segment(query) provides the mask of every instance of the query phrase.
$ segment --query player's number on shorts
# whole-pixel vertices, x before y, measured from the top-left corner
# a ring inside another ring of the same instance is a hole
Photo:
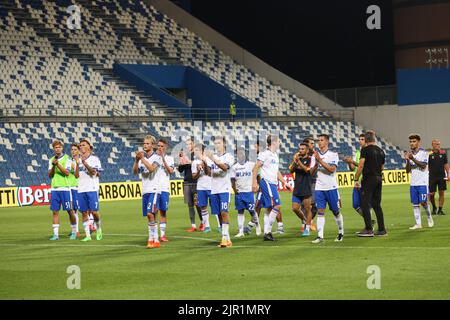
[[[255,208],[255,204],[249,204],[249,210],[253,211]]]
[[[421,194],[421,198],[422,202],[426,202],[427,198],[427,194]]]
[[[66,209],[67,208],[71,208],[70,202],[65,202]]]
[[[222,212],[224,212],[228,210],[228,202],[222,202],[221,209]]]

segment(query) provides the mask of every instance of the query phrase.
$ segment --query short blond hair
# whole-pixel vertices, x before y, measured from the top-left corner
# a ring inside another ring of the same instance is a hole
[[[144,140],[150,140],[152,144],[155,144],[156,141],[155,137],[151,135],[146,135],[148,136],[145,136]]]
[[[53,139],[52,145],[53,149],[56,145],[60,145],[61,147],[65,147],[64,146],[63,142],[57,139],[55,139],[54,141]]]

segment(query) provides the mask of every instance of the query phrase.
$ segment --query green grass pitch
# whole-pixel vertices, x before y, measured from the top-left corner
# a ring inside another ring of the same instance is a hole
[[[415,232],[407,229],[415,223],[409,201],[409,186],[385,186],[383,193],[383,206],[389,235],[384,238],[358,239],[354,233],[362,228],[362,219],[351,209],[351,189],[341,189],[346,236],[342,243],[334,243],[337,227],[331,212],[326,213],[325,242],[319,246],[310,244],[313,237],[299,238],[299,221],[290,209],[290,193],[282,193],[282,209],[286,231],[285,235],[274,235],[278,241],[271,243],[264,242],[253,234],[243,239],[233,240],[233,247],[223,249],[215,247],[221,236],[216,232],[205,234],[184,232],[190,226],[187,211],[180,197],[171,199],[167,234],[170,240],[159,249],[146,249],[147,224],[141,213],[140,200],[101,203],[104,239],[87,243],[69,240],[66,234],[70,231],[67,213],[62,214],[59,242],[49,242],[51,232],[51,215],[48,207],[0,208],[0,223],[2,230],[0,237],[0,299],[389,299],[450,299],[450,216],[435,216],[435,228],[427,228],[426,215],[422,214],[424,229]],[[68,290],[66,283],[69,276],[66,272],[69,265],[78,265],[81,271],[81,289]],[[378,265],[381,271],[381,289],[367,289],[367,280],[371,276],[366,269],[371,265]],[[236,212],[232,211],[230,231],[233,237],[237,230]],[[211,219],[212,227],[216,226],[215,219]]]

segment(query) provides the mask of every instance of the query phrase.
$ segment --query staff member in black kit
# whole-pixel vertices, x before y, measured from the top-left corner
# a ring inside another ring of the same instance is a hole
[[[197,185],[197,180],[193,179],[191,166],[194,159],[194,144],[191,138],[186,140],[187,150],[186,155],[183,149],[179,155],[179,163],[178,170],[180,173],[184,173],[183,191],[184,197],[184,202],[188,205],[191,227],[185,231],[190,232],[194,232],[198,230],[195,223],[195,206],[200,220],[199,231],[203,231],[204,227],[202,223],[202,217],[200,208],[196,205]]]
[[[359,166],[354,179],[356,189],[357,188],[362,188],[361,207],[366,228],[356,234],[361,237],[373,237],[374,235],[371,219],[370,209],[372,206],[377,218],[378,228],[378,232],[375,233],[376,236],[383,236],[388,234],[385,228],[383,211],[381,206],[382,186],[382,170],[384,169],[385,157],[384,151],[375,144],[375,134],[372,130],[365,133],[366,146],[361,150]],[[361,184],[359,182],[360,175],[363,174],[363,178]]]
[[[445,192],[447,188],[446,184],[446,180],[450,179],[450,172],[447,155],[445,151],[441,149],[440,141],[436,139],[432,141],[432,151],[429,156],[429,162],[428,160],[429,170],[429,194],[433,209],[432,214],[444,215],[443,209]],[[439,190],[439,211],[436,210],[435,194],[437,189]]]

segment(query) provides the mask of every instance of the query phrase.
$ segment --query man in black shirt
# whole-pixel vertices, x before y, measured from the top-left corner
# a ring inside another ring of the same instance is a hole
[[[310,229],[312,218],[311,208],[312,188],[311,189],[312,181],[312,177],[311,172],[316,169],[313,158],[308,155],[309,145],[306,143],[301,143],[299,149],[298,153],[295,154],[293,161],[289,168],[291,173],[295,173],[294,188],[292,199],[292,209],[302,222],[304,226],[304,229],[302,235],[304,237],[310,235]],[[306,212],[306,218],[301,209],[302,203]]]
[[[440,145],[440,141],[436,139],[432,141],[432,151],[429,156],[429,162],[428,160],[429,170],[429,183],[430,201],[432,204],[433,209],[432,214],[438,214],[443,215],[445,214],[442,210],[444,203],[444,198],[446,187],[446,180],[448,180],[450,175],[447,155],[445,151],[441,149]],[[435,195],[437,188],[439,189],[439,211],[436,210]]]
[[[184,173],[183,191],[184,197],[184,202],[188,205],[191,224],[191,228],[186,231],[193,232],[197,231],[195,220],[195,211],[194,206],[196,207],[198,215],[200,220],[199,231],[204,231],[204,227],[202,223],[202,217],[200,208],[196,204],[196,192],[197,194],[196,185],[197,181],[192,176],[192,171],[191,166],[194,159],[194,145],[192,139],[188,138],[186,142],[187,148],[187,155],[182,150],[179,155],[179,163],[178,170],[180,173]]]
[[[315,216],[316,216],[318,211],[317,208],[315,201],[315,186],[317,178],[317,170],[318,164],[316,161],[314,171],[312,167],[311,170],[311,190],[312,194],[311,199],[311,204],[312,220],[314,220]],[[315,143],[314,138],[311,136],[303,140],[303,144],[304,143],[308,144],[309,149],[308,150],[308,155],[312,158],[314,154]],[[317,230],[316,226],[312,221],[311,225],[311,229],[312,231],[316,231]]]
[[[372,130],[365,133],[366,146],[361,151],[360,160],[355,177],[355,188],[362,188],[362,192],[361,207],[363,214],[365,225],[365,229],[359,232],[357,236],[364,237],[373,237],[374,235],[371,219],[370,208],[372,207],[377,217],[378,231],[375,235],[380,236],[388,235],[387,234],[384,223],[384,218],[383,211],[381,207],[382,183],[382,170],[384,169],[385,157],[384,151],[375,144],[375,134]],[[361,184],[359,182],[360,175],[363,174],[363,178]]]

